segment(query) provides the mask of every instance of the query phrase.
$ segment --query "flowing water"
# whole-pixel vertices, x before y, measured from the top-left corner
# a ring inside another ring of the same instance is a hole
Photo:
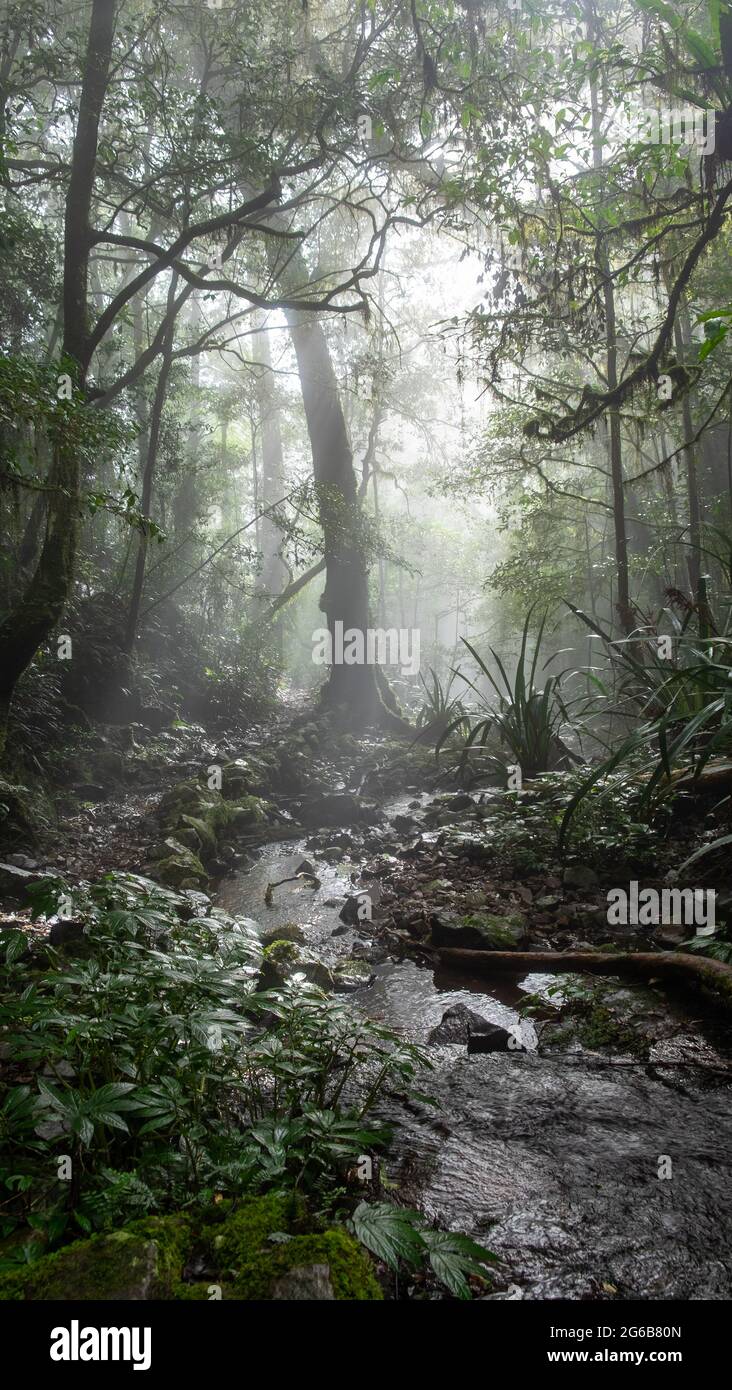
[[[403,1195],[443,1228],[467,1231],[500,1256],[496,1284],[512,1287],[511,1297],[582,1299],[615,1296],[638,1299],[728,1299],[732,1290],[732,1122],[728,1063],[694,1022],[694,1010],[667,1004],[676,1035],[653,1046],[650,1064],[570,1050],[557,1056],[505,1052],[468,1056],[464,1046],[433,1046],[434,1069],[421,1086],[438,1102],[435,1107],[388,1098],[380,1112],[394,1129],[385,1169]],[[285,848],[279,843],[265,847],[254,867],[224,882],[218,898],[223,908],[255,918],[266,929],[295,921],[302,926],[306,942],[329,966],[359,950],[372,960],[373,982],[351,996],[352,1005],[422,1043],[450,1005],[464,1003],[488,1020],[510,1028],[522,994],[542,989],[550,978],[536,975],[473,981],[403,960],[380,959],[364,923],[334,937],[343,894],[356,891],[358,863],[325,864],[308,853],[303,842]],[[263,904],[268,883],[291,876],[305,857],[312,860],[322,885],[315,892],[301,881],[276,888],[272,907]],[[403,809],[401,801],[386,808],[389,815]]]

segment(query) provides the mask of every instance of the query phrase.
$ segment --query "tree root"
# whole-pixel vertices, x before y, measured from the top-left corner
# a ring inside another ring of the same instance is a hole
[[[481,975],[508,972],[523,973],[527,972],[546,973],[584,972],[597,974],[630,976],[705,987],[713,992],[726,1009],[732,1011],[732,966],[711,958],[676,952],[625,952],[621,953],[585,951],[537,952],[474,950],[447,948],[435,952],[436,960],[445,968],[472,972]]]

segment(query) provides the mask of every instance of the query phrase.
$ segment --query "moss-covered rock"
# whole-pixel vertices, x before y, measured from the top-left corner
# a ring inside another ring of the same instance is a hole
[[[120,1301],[165,1299],[171,1297],[182,1272],[191,1237],[189,1221],[182,1216],[150,1218],[132,1223],[123,1230],[76,1242],[55,1253],[44,1256],[22,1269],[0,1276],[0,1300],[87,1300]]]
[[[302,974],[307,981],[326,991],[333,989],[334,979],[329,968],[311,952],[298,946],[294,941],[277,939],[265,947],[260,977],[260,988],[265,989],[279,988],[296,974]]]
[[[303,929],[298,923],[288,922],[262,931],[260,939],[264,947],[274,944],[277,940],[295,943],[304,943],[305,937]]]
[[[157,875],[163,883],[178,889],[200,889],[208,883],[208,876],[202,862],[196,853],[172,836],[165,840],[165,848],[170,852],[162,856],[157,865]]]
[[[434,915],[431,925],[431,943],[437,947],[483,948],[497,950],[510,950],[520,948],[527,938],[526,926],[522,917],[518,913],[504,916],[488,913],[474,913],[460,917],[444,914]]]
[[[342,1229],[334,1229],[312,1234],[301,1234],[304,1211],[302,1203],[291,1195],[270,1194],[245,1203],[209,1234],[210,1265],[220,1271],[223,1297],[248,1300],[323,1299],[350,1300],[381,1300],[382,1293],[368,1258],[359,1245]]]
[[[0,1301],[57,1300],[144,1301],[166,1299],[203,1302],[215,1298],[252,1300],[317,1299],[375,1300],[383,1298],[370,1261],[359,1245],[342,1229],[308,1232],[308,1214],[303,1200],[296,1194],[273,1193],[244,1201],[235,1211],[219,1210],[207,1221],[180,1215],[139,1220],[114,1233],[98,1235],[42,1257],[19,1270],[0,1276]],[[212,1273],[206,1279],[188,1282],[183,1279],[186,1264],[195,1253]]]

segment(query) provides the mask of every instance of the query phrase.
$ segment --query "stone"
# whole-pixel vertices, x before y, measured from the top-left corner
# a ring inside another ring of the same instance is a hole
[[[598,885],[599,879],[595,870],[585,865],[578,864],[568,866],[563,870],[562,881],[565,887],[572,888],[582,891],[590,891]]]
[[[517,1037],[500,1026],[493,1025],[484,1033],[471,1034],[467,1041],[467,1050],[469,1054],[500,1052],[510,1051],[527,1052],[526,1047],[518,1042]]]
[[[464,1004],[460,1002],[444,1011],[440,1024],[432,1029],[428,1037],[429,1045],[466,1045],[472,1033],[485,1033],[493,1027],[488,1021]]]
[[[504,916],[487,913],[475,913],[460,917],[450,913],[432,915],[430,922],[432,945],[437,947],[478,948],[500,950],[519,949],[528,939],[525,921],[517,913]]]
[[[335,1301],[336,1297],[331,1281],[329,1264],[313,1264],[294,1267],[274,1282],[272,1286],[270,1296],[271,1300],[318,1301]]]

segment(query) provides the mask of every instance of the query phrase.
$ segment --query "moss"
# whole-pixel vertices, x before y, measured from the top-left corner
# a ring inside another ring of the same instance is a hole
[[[158,862],[156,868],[157,874],[163,883],[178,889],[189,887],[197,888],[208,882],[208,876],[204,867],[197,854],[171,837],[164,843],[172,852]]]
[[[299,958],[299,953],[296,945],[293,940],[278,937],[265,947],[264,954],[265,959],[278,965],[295,964]]]
[[[148,1218],[132,1223],[122,1230],[76,1242],[55,1253],[44,1256],[21,1270],[0,1276],[0,1300],[64,1300],[69,1299],[115,1301],[162,1299],[169,1297],[181,1274],[190,1239],[190,1228],[185,1216]]]
[[[328,1264],[331,1283],[337,1300],[378,1300],[383,1296],[368,1258],[356,1241],[344,1231],[336,1229],[307,1234],[301,1232],[306,1218],[303,1201],[292,1194],[272,1194],[245,1203],[216,1226],[210,1226],[207,1233],[210,1265],[219,1271],[223,1297],[250,1300],[270,1298],[276,1281],[291,1270],[315,1264]],[[268,1238],[273,1234],[289,1235],[290,1239],[274,1242]],[[204,1297],[198,1285],[198,1292],[183,1296],[196,1298]]]
[[[247,795],[230,808],[230,822],[237,831],[262,823],[265,819],[264,805],[260,799],[254,796]]]
[[[211,855],[215,855],[217,847],[217,838],[210,824],[200,816],[185,814],[180,817],[183,825],[193,830],[198,838],[202,850]]]

